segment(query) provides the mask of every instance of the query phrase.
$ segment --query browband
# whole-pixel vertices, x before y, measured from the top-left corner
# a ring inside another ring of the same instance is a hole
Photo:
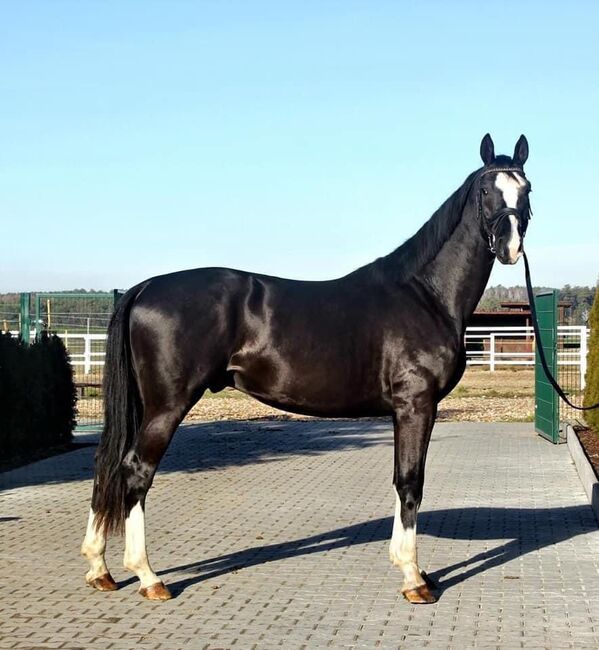
[[[522,167],[506,167],[504,168],[498,168],[486,169],[481,172],[479,177],[489,173],[512,172],[517,172],[526,177]]]

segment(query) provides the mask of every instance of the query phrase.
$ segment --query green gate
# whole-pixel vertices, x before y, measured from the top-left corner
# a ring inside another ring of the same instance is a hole
[[[542,436],[554,443],[560,442],[559,410],[559,397],[547,379],[541,364],[537,347],[542,344],[548,366],[553,376],[557,378],[557,336],[558,314],[558,290],[553,290],[535,295],[535,303],[538,319],[541,341],[536,341],[535,368],[535,430]]]

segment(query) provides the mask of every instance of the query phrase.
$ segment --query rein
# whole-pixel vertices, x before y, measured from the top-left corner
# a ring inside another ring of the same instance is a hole
[[[584,411],[591,410],[599,408],[599,403],[588,406],[577,406],[570,401],[551,373],[547,363],[544,350],[541,341],[536,310],[528,260],[525,252],[523,250],[523,255],[525,267],[525,278],[535,337],[537,344],[536,346],[543,369],[548,380],[559,396],[563,400],[572,408],[577,410]]]
[[[525,278],[535,337],[536,345],[543,370],[548,380],[560,398],[575,410],[585,411],[599,408],[599,403],[588,406],[577,406],[570,401],[561,387],[551,373],[547,363],[541,340],[528,259],[524,250],[522,250],[525,268]],[[490,228],[483,227],[487,238],[490,252],[495,254],[494,239],[494,232],[498,223],[504,218],[511,215],[515,216],[520,220],[522,215],[515,209],[506,207],[498,210],[486,219]],[[484,169],[473,181],[473,186],[484,174],[503,172],[515,172],[524,176],[522,168],[518,167]],[[480,224],[484,224],[484,218],[480,192],[477,192],[478,215]],[[530,218],[531,212],[529,207],[528,219],[523,223],[522,240],[526,232],[527,223]]]

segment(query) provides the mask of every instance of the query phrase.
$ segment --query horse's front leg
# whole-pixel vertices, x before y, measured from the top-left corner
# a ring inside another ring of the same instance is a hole
[[[402,590],[404,597],[412,603],[431,603],[437,601],[420,570],[417,562],[416,533],[417,512],[422,498],[426,454],[436,411],[436,402],[427,397],[412,400],[398,400],[394,416],[394,476],[393,481],[396,499],[396,505],[393,531],[389,549],[391,562],[402,569],[405,578]]]

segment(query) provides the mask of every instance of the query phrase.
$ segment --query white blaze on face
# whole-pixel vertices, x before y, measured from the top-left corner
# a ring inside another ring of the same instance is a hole
[[[503,198],[507,208],[516,209],[518,200],[521,190],[525,187],[526,183],[518,173],[508,174],[504,172],[499,172],[495,182],[496,187],[502,192]],[[508,243],[509,261],[514,264],[520,257],[521,239],[518,229],[518,221],[514,215],[510,215],[511,233]]]

